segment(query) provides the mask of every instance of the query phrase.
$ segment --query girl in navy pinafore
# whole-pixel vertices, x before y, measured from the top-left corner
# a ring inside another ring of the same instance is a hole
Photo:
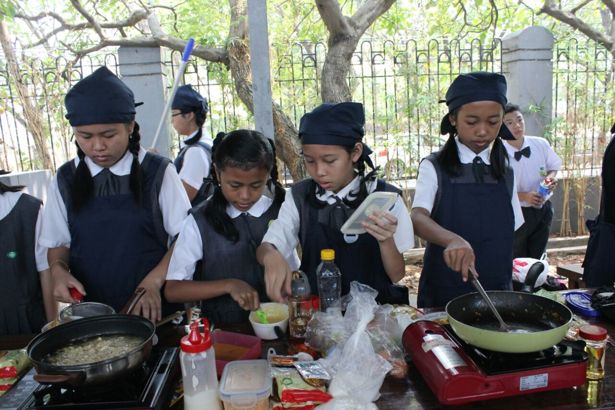
[[[485,289],[494,290],[509,290],[512,284],[512,251],[514,230],[522,224],[523,220],[514,184],[514,176],[504,147],[500,137],[507,139],[512,137],[502,122],[506,96],[506,82],[503,76],[494,73],[478,72],[458,76],[445,94],[449,112],[442,120],[441,132],[450,136],[442,150],[427,157],[421,162],[412,212],[412,218],[416,234],[427,241],[417,303],[419,307],[443,307],[451,299],[474,290],[467,280],[470,268],[475,268]]]
[[[299,131],[306,167],[311,178],[296,183],[288,193],[277,220],[272,223],[265,236],[257,254],[259,261],[265,268],[265,278],[268,294],[273,300],[281,300],[290,293],[291,272],[283,257],[300,244],[302,252],[301,267],[308,277],[313,293],[317,291],[316,269],[320,261],[320,251],[326,248],[335,249],[335,262],[342,274],[342,294],[348,293],[352,280],[371,286],[378,291],[377,300],[382,303],[408,303],[408,289],[395,283],[404,276],[404,263],[402,253],[414,245],[413,231],[408,212],[400,194],[391,210],[387,212],[374,212],[370,217],[370,222],[363,224],[367,232],[357,235],[344,235],[340,230],[343,224],[371,192],[386,191],[400,193],[399,189],[377,178],[374,171],[365,174],[366,166],[374,168],[369,156],[371,150],[362,142],[365,119],[362,105],[353,101],[336,104],[323,104],[302,117]]]
[[[259,307],[260,302],[268,301],[263,276],[263,270],[256,260],[256,248],[261,241],[270,222],[277,217],[279,209],[284,197],[284,190],[278,182],[273,142],[258,132],[249,130],[237,130],[227,134],[221,133],[216,137],[213,147],[214,174],[218,184],[212,196],[204,204],[193,209],[181,230],[170,262],[165,293],[169,300],[177,302],[200,302],[202,313],[215,323],[238,323],[247,321],[249,312]],[[299,260],[293,252],[288,262],[296,268]]]
[[[68,119],[73,127],[79,156],[61,166],[49,190],[45,209],[41,242],[50,249],[48,253],[55,297],[62,302],[74,302],[69,289],[74,288],[85,295],[85,299],[108,304],[119,311],[138,287],[147,291],[137,305],[135,313],[155,321],[160,319],[163,307],[166,314],[177,308],[162,302],[160,292],[170,257],[169,242],[178,232],[190,206],[173,165],[168,160],[145,151],[140,145],[139,127],[135,120],[135,105],[132,91],[106,67],[102,67],[76,84],[67,94],[65,101]]]

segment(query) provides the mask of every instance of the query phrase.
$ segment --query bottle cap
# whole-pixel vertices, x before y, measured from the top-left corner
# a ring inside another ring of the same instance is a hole
[[[297,270],[292,272],[291,288],[291,292],[292,296],[297,297],[304,297],[310,295],[311,289],[308,278],[302,270]]]
[[[336,259],[335,258],[335,251],[332,249],[322,249],[321,252],[321,260],[327,260],[327,261]]]
[[[181,338],[180,347],[183,352],[190,353],[199,353],[208,350],[212,345],[212,340],[210,336],[209,324],[207,319],[203,319],[204,328],[204,332],[200,333],[198,329],[201,319],[198,319],[190,325],[190,334]]]
[[[599,326],[593,325],[583,325],[579,330],[579,336],[584,339],[588,340],[592,340],[599,341],[606,339],[607,335],[607,330]]]

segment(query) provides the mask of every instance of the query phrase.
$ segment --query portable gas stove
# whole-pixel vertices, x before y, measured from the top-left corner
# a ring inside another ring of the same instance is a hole
[[[450,328],[446,328],[434,322],[420,320],[406,327],[402,341],[405,350],[441,404],[461,404],[470,402],[565,388],[584,384],[586,380],[587,355],[584,351],[584,342],[563,341],[549,349],[532,353],[500,353],[474,347],[460,340]]]
[[[84,386],[76,388],[65,388],[54,385],[40,384],[25,400],[17,409],[118,409],[167,409],[180,374],[179,363],[179,348],[158,349],[154,348],[149,359],[140,367],[114,382],[98,386]]]

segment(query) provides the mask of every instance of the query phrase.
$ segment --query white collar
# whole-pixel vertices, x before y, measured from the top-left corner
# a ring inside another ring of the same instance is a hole
[[[110,167],[109,166],[109,170],[115,175],[120,176],[129,175],[131,170],[133,155],[130,151],[127,150],[123,157]],[[93,177],[100,173],[104,168],[98,165],[90,158],[86,156],[85,158],[85,162],[88,167],[90,172]],[[145,149],[141,146],[139,151],[138,158],[139,162],[142,162],[146,153]],[[77,157],[75,159],[75,166],[78,166],[81,160]]]
[[[490,165],[490,155],[492,143],[489,146],[479,153],[477,154],[461,142],[459,140],[458,136],[455,136],[455,141],[457,145],[459,155],[460,163],[465,164],[472,163],[475,157],[480,157],[486,165]]]
[[[268,210],[271,205],[273,200],[264,193],[259,199],[248,211],[244,212],[240,211],[236,208],[230,204],[227,205],[226,212],[229,217],[233,219],[237,218],[244,213],[247,213],[254,217],[258,218],[259,217]]]
[[[355,195],[349,195],[352,193],[357,193],[359,189],[360,185],[360,178],[361,178],[358,174],[353,180],[340,190],[336,194],[332,191],[327,190],[321,194],[316,194],[317,199],[321,201],[325,201],[329,203],[335,203],[334,196],[342,200],[347,198],[354,199]],[[367,182],[367,189],[369,193],[374,192],[376,185],[374,179]]]

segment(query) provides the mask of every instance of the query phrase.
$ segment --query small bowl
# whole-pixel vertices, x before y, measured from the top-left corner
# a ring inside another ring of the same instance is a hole
[[[270,302],[272,303],[261,303],[260,308],[266,313],[270,323],[260,323],[254,311],[249,314],[249,319],[254,331],[255,335],[265,340],[273,340],[279,338],[275,331],[275,326],[279,327],[282,333],[286,333],[288,325],[288,320],[289,316],[288,307],[286,304],[276,303]],[[276,322],[271,322],[272,318]]]
[[[61,323],[84,318],[103,315],[114,314],[115,310],[110,306],[102,303],[94,302],[83,302],[70,305],[62,310],[59,315],[59,319]]]

